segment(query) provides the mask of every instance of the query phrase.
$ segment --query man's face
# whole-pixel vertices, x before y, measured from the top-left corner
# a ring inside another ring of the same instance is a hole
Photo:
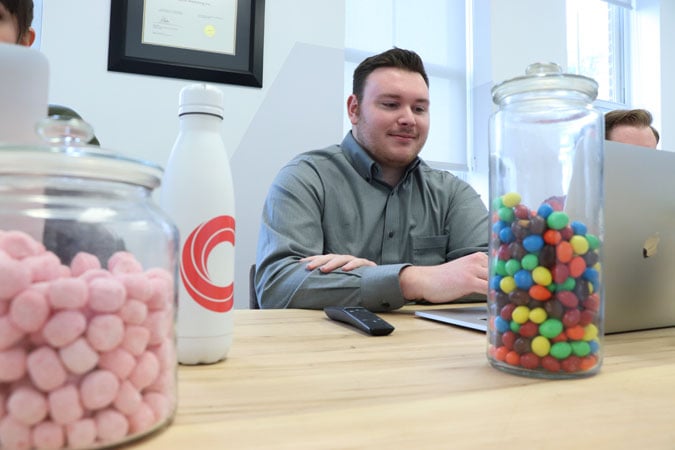
[[[629,144],[653,148],[656,148],[657,144],[656,138],[650,127],[639,127],[628,125],[619,125],[614,127],[609,134],[609,140]]]
[[[423,78],[419,73],[395,68],[378,68],[368,76],[365,83],[362,101],[359,103],[354,95],[349,96],[347,107],[354,137],[384,169],[401,169],[407,166],[420,152],[427,138],[429,129],[429,90]]]

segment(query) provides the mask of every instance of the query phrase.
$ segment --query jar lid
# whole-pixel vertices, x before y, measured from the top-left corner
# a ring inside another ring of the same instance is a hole
[[[152,189],[160,186],[163,169],[158,165],[147,161],[125,157],[116,152],[84,144],[94,135],[91,127],[82,120],[70,118],[61,118],[53,116],[38,123],[38,131],[47,143],[45,146],[33,145],[16,145],[6,144],[0,145],[0,175],[26,175],[74,177],[119,182],[137,185]]]
[[[562,69],[557,63],[532,63],[526,69],[526,75],[507,80],[493,87],[492,90],[493,101],[498,104],[508,97],[512,95],[528,92],[539,91],[566,90],[579,92],[588,96],[590,101],[596,100],[598,90],[598,84],[594,79],[580,75],[563,73]]]

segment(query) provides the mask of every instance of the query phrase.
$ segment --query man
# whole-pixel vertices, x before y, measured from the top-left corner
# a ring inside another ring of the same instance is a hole
[[[428,79],[420,57],[414,52],[396,48],[364,60],[354,71],[353,92],[346,102],[352,129],[340,144],[299,155],[280,171],[271,187],[263,209],[257,256],[256,289],[261,308],[322,308],[328,305],[359,305],[374,311],[394,310],[413,300],[422,300],[434,303],[448,302],[469,294],[487,292],[488,259],[486,254],[489,230],[487,210],[475,190],[448,172],[431,169],[418,156],[427,138],[429,127],[429,100]]]
[[[652,116],[649,111],[642,109],[634,109],[630,110],[617,110],[611,111],[605,114],[605,139],[629,144],[653,148],[656,148],[660,138],[658,131],[652,125]]]

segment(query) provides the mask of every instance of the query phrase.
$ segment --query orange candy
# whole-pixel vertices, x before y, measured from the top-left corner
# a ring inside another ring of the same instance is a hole
[[[496,349],[494,354],[494,358],[499,361],[505,361],[506,357],[509,352],[509,348],[508,350],[505,346],[501,346]]]
[[[576,278],[580,277],[586,269],[586,263],[582,256],[576,256],[568,263],[569,274],[571,277]]]
[[[584,329],[581,325],[578,325],[567,328],[565,331],[565,333],[570,340],[579,341],[577,340],[582,340],[584,336]]]
[[[581,359],[580,370],[585,371],[592,369],[596,366],[597,362],[597,357],[594,355],[589,355],[582,358]]]
[[[563,263],[567,263],[571,261],[574,255],[573,247],[571,245],[568,241],[564,241],[559,243],[556,247],[556,256],[558,260]]]
[[[516,366],[520,365],[520,356],[517,352],[513,351],[509,351],[506,355],[505,358],[505,362],[508,364]]]
[[[552,245],[556,245],[561,242],[562,238],[562,237],[561,233],[557,230],[552,229],[548,229],[548,230],[544,232],[543,237],[544,240],[547,244]]]
[[[530,287],[528,293],[533,299],[541,301],[545,301],[551,298],[552,294],[545,286],[538,285],[534,285]]]

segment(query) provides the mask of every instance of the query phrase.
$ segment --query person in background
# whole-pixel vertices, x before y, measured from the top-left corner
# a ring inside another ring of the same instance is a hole
[[[34,5],[32,0],[0,0],[0,43],[16,44],[29,47],[35,42],[36,32],[32,26]],[[71,118],[82,119],[80,115],[72,109],[63,105],[49,104],[48,116],[58,116]],[[87,143],[91,145],[101,145],[95,136]]]
[[[56,219],[49,219],[45,223],[42,241],[47,249],[55,252],[64,264],[69,264],[73,257],[80,251],[86,251],[96,255],[104,264],[114,252],[126,249],[124,242],[108,230],[97,224],[80,223],[72,220]],[[4,43],[31,46],[35,38],[35,31],[31,26],[33,18],[33,0],[0,0],[0,42]],[[48,116],[58,115],[73,118],[82,119],[77,113],[68,107],[57,105],[49,105]],[[100,145],[95,136],[89,141],[90,145]],[[49,194],[55,197],[57,194],[53,192]]]
[[[644,109],[634,109],[630,110],[614,110],[605,114],[605,139],[618,142],[646,147],[655,148],[660,140],[660,136],[658,132],[652,125],[652,116],[650,112]]]
[[[421,59],[415,52],[394,48],[363,60],[353,74],[353,92],[347,99],[347,111],[352,127],[340,144],[298,155],[281,169],[270,188],[263,208],[256,263],[255,287],[261,308],[297,308],[320,309],[329,305],[363,306],[372,311],[385,311],[400,308],[409,301],[448,302],[473,293],[488,293],[488,266],[487,249],[489,233],[488,213],[479,195],[471,186],[448,172],[431,168],[418,156],[427,138],[430,124],[429,82]]]

